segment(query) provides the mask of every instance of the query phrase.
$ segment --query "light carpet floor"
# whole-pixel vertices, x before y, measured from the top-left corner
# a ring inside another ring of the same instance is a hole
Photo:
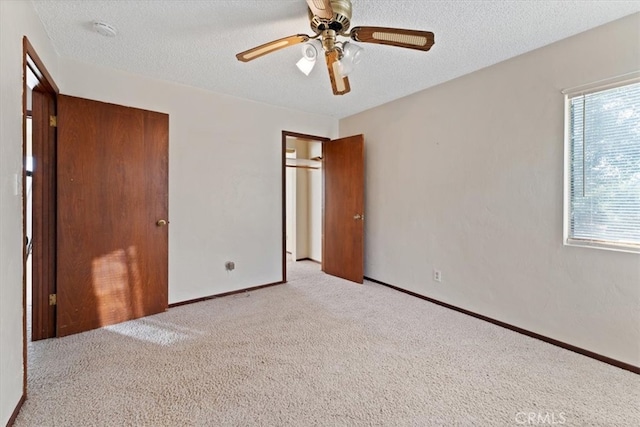
[[[175,308],[165,313],[77,335],[29,344],[29,396],[14,425],[19,426],[500,426],[523,425],[640,426],[640,376],[438,306],[373,283],[358,285],[322,274],[315,263],[291,264],[288,284]]]

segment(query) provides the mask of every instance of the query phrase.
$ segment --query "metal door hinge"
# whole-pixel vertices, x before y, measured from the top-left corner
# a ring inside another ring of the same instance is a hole
[[[50,127],[57,127],[57,116],[53,115],[50,115],[49,119],[49,123]]]
[[[54,306],[57,305],[57,294],[50,294],[49,297],[49,304],[50,306]]]

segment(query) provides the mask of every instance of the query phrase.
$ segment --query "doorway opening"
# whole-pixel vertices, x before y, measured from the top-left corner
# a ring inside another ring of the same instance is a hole
[[[27,73],[27,108],[25,120],[24,163],[25,174],[24,179],[24,203],[25,207],[24,218],[25,226],[24,237],[25,245],[25,293],[26,315],[26,340],[31,342],[32,336],[32,329],[33,273],[33,261],[32,257],[33,247],[33,168],[34,164],[33,151],[33,127],[31,97],[31,92],[34,87],[30,84],[36,78],[30,70]]]
[[[330,139],[326,138],[283,131],[282,136],[283,197],[283,282],[286,282],[287,264],[302,261],[312,261],[322,264],[323,189],[322,160],[322,144]]]
[[[22,183],[23,217],[23,394],[27,394],[27,341],[55,337],[55,298],[49,295],[55,295],[56,205],[56,152],[55,148],[56,130],[56,101],[59,90],[29,41],[25,36],[23,42],[23,160]]]
[[[23,118],[23,232],[25,244],[23,270],[25,294],[25,313],[31,312],[29,338],[35,340],[55,337],[55,302],[56,200],[56,102],[58,89],[26,36],[23,40],[24,61],[23,102],[24,107]],[[25,346],[27,332],[25,323]]]
[[[290,251],[292,262],[306,258],[319,261],[323,272],[358,283],[363,283],[364,269],[364,136],[360,134],[333,140],[327,138],[282,131],[282,282],[287,282],[287,247]],[[301,185],[296,176],[295,183],[287,187],[287,170],[314,170],[319,165],[320,183],[314,181],[314,175],[308,175]],[[310,195],[306,194],[304,208],[298,209],[300,186],[308,192],[314,190],[314,184],[320,190]],[[307,224],[302,229],[307,242],[299,246],[299,222]],[[319,216],[316,208],[308,208],[315,204],[320,204]],[[287,193],[291,194],[288,214]],[[317,226],[314,226],[313,216],[317,218]],[[301,220],[298,211],[305,213]],[[308,255],[304,256],[302,250]]]

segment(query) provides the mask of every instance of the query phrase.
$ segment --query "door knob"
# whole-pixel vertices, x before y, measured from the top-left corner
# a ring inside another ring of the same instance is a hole
[[[354,217],[354,221],[355,220],[361,219],[361,215],[359,214],[355,214],[357,215],[354,215],[353,219]]]
[[[156,222],[156,225],[160,227],[165,226],[168,224],[168,221],[164,220],[165,219],[161,219]]]

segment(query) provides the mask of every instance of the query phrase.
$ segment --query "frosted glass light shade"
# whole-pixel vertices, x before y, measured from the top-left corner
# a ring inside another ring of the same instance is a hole
[[[302,44],[302,54],[303,56],[296,64],[299,70],[308,76],[314,67],[318,54],[318,45],[316,40]]]
[[[353,70],[357,64],[361,61],[361,57],[363,49],[357,45],[347,42],[345,42],[342,49],[343,53],[343,57],[338,61],[338,65],[340,74],[344,76],[348,76]]]
[[[296,65],[301,72],[308,76],[314,67],[316,61],[315,60],[308,60],[307,58],[303,57],[296,64]]]

